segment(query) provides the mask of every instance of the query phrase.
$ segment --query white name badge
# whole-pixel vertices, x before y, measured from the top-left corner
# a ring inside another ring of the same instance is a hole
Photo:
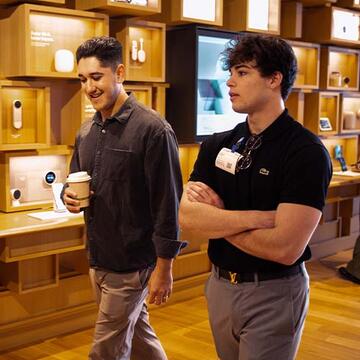
[[[223,170],[232,174],[235,174],[236,166],[236,165],[239,160],[243,155],[242,155],[237,152],[232,152],[230,149],[226,148],[222,148],[220,152],[218,154],[215,161],[215,166]]]

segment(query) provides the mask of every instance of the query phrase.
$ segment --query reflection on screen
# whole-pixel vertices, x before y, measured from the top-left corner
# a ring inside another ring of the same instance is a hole
[[[237,113],[232,110],[232,105],[228,95],[229,89],[226,84],[229,75],[227,71],[223,71],[220,56],[221,52],[225,49],[225,44],[230,40],[227,38],[222,38],[206,36],[199,36],[198,57],[197,103],[197,136],[210,135],[216,132],[220,132],[232,129],[239,123],[246,120],[247,114]]]

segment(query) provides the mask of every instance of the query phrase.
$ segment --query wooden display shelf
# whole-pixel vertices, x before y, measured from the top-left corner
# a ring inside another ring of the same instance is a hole
[[[339,218],[338,219],[320,224],[317,227],[311,238],[310,242],[310,246],[319,243],[327,241],[341,236],[341,228],[342,220],[343,219]]]
[[[11,235],[1,240],[0,245],[0,261],[7,263],[25,260],[50,255],[84,249],[85,248],[84,227],[82,226],[44,231],[38,231],[28,234]]]
[[[10,212],[23,210],[27,210],[52,207],[53,199],[51,186],[45,183],[45,175],[50,171],[55,173],[57,182],[64,182],[68,171],[68,167],[70,159],[70,150],[64,146],[58,146],[43,150],[0,152],[0,211]],[[20,189],[21,197],[17,202],[13,197],[12,191]]]
[[[111,25],[112,35],[118,39],[123,46],[123,62],[125,66],[125,80],[130,81],[161,82],[165,82],[165,45],[166,33],[165,24],[138,20],[126,19],[128,20],[112,20]],[[143,39],[143,49],[145,52],[145,62],[139,62],[140,39]],[[137,60],[132,59],[132,46],[134,41],[136,41],[137,47]]]
[[[0,59],[0,76],[5,77],[40,77],[63,78],[77,78],[75,62],[75,54],[78,47],[81,43],[90,38],[96,36],[108,35],[109,31],[108,19],[107,15],[68,9],[28,4],[24,4],[17,7],[1,10],[6,17],[0,21],[0,46],[2,50],[2,55]],[[65,55],[62,59],[68,59],[60,63],[55,67],[55,56],[58,50],[66,50]]]
[[[191,253],[178,256],[174,262],[173,270],[173,274],[174,280],[178,280],[205,273],[209,272],[211,269],[211,264],[207,254],[207,250],[202,250]]]
[[[90,101],[81,89],[79,83],[74,84],[67,84],[66,87],[62,86],[58,86],[56,90],[59,95],[63,96],[62,100],[61,117],[61,144],[74,145],[76,134],[80,128],[81,124],[86,121],[91,120],[96,112]],[[127,92],[131,92],[134,94],[138,101],[151,108],[153,104],[152,89],[151,84],[136,84],[129,83],[124,84],[124,88]]]
[[[344,7],[356,9],[360,9],[360,1],[358,0],[337,0],[337,5],[341,7]]]
[[[304,93],[301,91],[292,91],[288,97],[285,103],[286,108],[288,109],[289,115],[293,117],[296,120],[303,125],[304,125]]]
[[[57,286],[59,286],[58,255],[51,255],[12,263],[4,263],[0,261],[0,277],[1,281],[7,288],[20,294],[24,294]]]
[[[360,93],[344,93],[341,95],[340,120],[340,132],[344,134],[349,133],[360,133]]]
[[[326,203],[324,208],[322,214],[320,221],[320,224],[323,224],[328,222],[335,221],[339,218],[339,206],[340,202],[329,202],[331,203]]]
[[[304,126],[315,134],[319,136],[326,136],[333,135],[338,133],[339,125],[339,93],[323,92],[318,92],[316,93],[306,93],[305,96],[304,119]],[[325,131],[320,129],[320,118],[328,118],[331,125],[331,129]]]
[[[41,4],[54,5],[65,5],[66,1],[67,0],[26,0],[27,3]],[[0,0],[0,6],[3,5],[15,5],[19,3],[21,1],[17,0]]]
[[[303,4],[298,1],[292,1],[288,2],[281,2],[281,37],[286,38],[296,39],[302,37],[302,20]]]
[[[358,50],[334,47],[322,47],[321,50],[320,73],[320,86],[322,89],[335,90],[358,91],[359,87],[359,63],[360,51]]]
[[[337,3],[337,0],[299,0],[303,5],[305,7],[309,7],[323,5],[327,5],[335,3]]]
[[[280,35],[280,26],[281,4],[281,0],[226,0],[224,3],[224,19],[223,24],[226,29],[237,31],[243,31],[267,33],[276,35]]]
[[[360,197],[358,196],[351,199],[345,200],[340,202],[340,216],[343,217],[349,217],[347,218],[353,217],[360,214]]]
[[[188,182],[189,177],[191,174],[196,160],[199,152],[200,146],[199,144],[190,144],[186,145],[180,145],[179,148],[179,152],[181,171],[184,185]]]
[[[161,14],[151,17],[150,19],[170,24],[194,23],[221,26],[223,25],[223,0],[162,0],[162,10]]]
[[[298,71],[296,79],[294,84],[294,88],[301,89],[319,89],[319,80],[320,58],[320,45],[311,43],[289,41],[289,43],[292,47],[296,56],[298,65]]]
[[[115,0],[75,0],[75,8],[81,10],[92,10],[104,12],[110,16],[143,16],[160,13],[161,11],[161,0],[147,0],[147,6],[140,5],[123,2],[118,2]]]
[[[360,38],[359,27],[358,25],[360,13],[352,10],[344,9],[332,6],[332,7],[325,6],[327,7],[319,7],[303,8],[303,39],[306,41],[317,42],[327,44],[338,44],[348,46],[354,45],[355,46],[360,44]]]
[[[322,140],[330,155],[334,171],[341,171],[341,167],[339,161],[335,159],[335,154],[334,149],[336,145],[340,145],[342,149],[343,156],[348,167],[350,170],[350,165],[356,163],[358,156],[358,136],[354,135],[345,135],[343,136],[331,137],[323,139]],[[339,199],[351,198],[358,195],[358,188],[356,187],[349,186],[343,188],[339,194],[337,195]]]
[[[1,80],[0,85],[0,150],[21,150],[48,147],[50,143],[50,88],[44,84]]]

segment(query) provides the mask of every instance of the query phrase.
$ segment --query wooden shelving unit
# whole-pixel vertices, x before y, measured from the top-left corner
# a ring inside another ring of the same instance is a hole
[[[299,89],[319,89],[319,80],[320,58],[320,45],[312,43],[289,41],[295,53],[297,59],[298,67],[298,71],[294,86],[294,88]]]
[[[293,117],[296,120],[303,125],[304,125],[304,101],[305,97],[303,92],[301,91],[292,91],[289,96],[285,103],[286,108],[288,109],[289,115]]]
[[[146,5],[134,4],[123,2],[118,2],[115,0],[75,0],[75,8],[81,10],[91,10],[103,12],[111,16],[143,16],[160,13],[161,11],[161,0],[148,0]]]
[[[51,207],[53,203],[53,199],[51,186],[45,183],[44,176],[49,171],[55,172],[57,182],[65,182],[68,171],[68,167],[70,158],[70,150],[65,146],[56,146],[48,149],[33,151],[18,151],[0,152],[0,172],[2,175],[0,178],[0,211],[10,212],[24,210],[28,210]],[[11,191],[15,189],[20,190],[21,196],[19,200],[13,199]]]
[[[224,19],[223,24],[226,29],[237,31],[244,31],[266,33],[277,35],[280,35],[280,26],[281,4],[281,0],[226,0],[224,3]]]
[[[50,89],[47,85],[39,83],[29,83],[27,82],[0,80],[0,150],[19,150],[43,148],[50,146]]]
[[[338,133],[339,125],[339,99],[340,95],[339,93],[323,92],[317,92],[315,93],[306,93],[305,96],[304,119],[304,126],[315,134],[319,136],[326,136],[333,135]],[[320,118],[327,118],[331,126],[331,131],[330,129],[326,131],[320,129]]]
[[[198,23],[210,25],[223,26],[223,0],[195,0],[197,1],[189,0],[162,0],[162,13],[150,18],[151,19],[169,24]]]
[[[358,0],[337,0],[337,5],[341,7],[352,8],[357,10],[360,9],[360,1]]]
[[[301,2],[295,1],[285,2],[287,1],[281,3],[281,36],[285,38],[297,39],[302,37],[302,19],[303,5]]]
[[[66,1],[67,0],[28,0],[25,2],[30,3],[38,4],[55,5],[65,5]],[[0,0],[0,6],[3,5],[13,5],[19,4],[19,0]]]
[[[185,185],[188,181],[189,177],[191,174],[200,148],[200,144],[191,144],[187,145],[180,145],[179,148],[180,163],[183,180],[183,182]]]
[[[360,93],[344,93],[341,95],[340,118],[340,131],[342,134],[355,133],[360,134]]]
[[[109,31],[107,15],[61,8],[28,4],[24,4],[14,8],[1,10],[6,17],[0,21],[0,46],[2,53],[0,60],[0,77],[38,77],[61,78],[77,78],[76,66],[74,57],[77,47],[83,42],[89,38],[96,36],[108,35]],[[64,50],[60,56],[59,50]],[[59,59],[57,66],[55,59]]]
[[[320,87],[327,90],[358,91],[359,87],[359,65],[360,51],[352,49],[333,47],[322,47],[321,50],[320,73]]]
[[[341,171],[341,167],[338,161],[335,157],[334,149],[336,145],[340,145],[342,148],[342,152],[347,165],[350,169],[350,165],[356,163],[358,156],[358,136],[354,135],[345,135],[343,136],[330,137],[322,139],[322,140],[330,155],[333,166],[333,171]],[[355,195],[349,194],[348,197],[352,197]]]
[[[123,61],[126,71],[125,80],[130,81],[155,82],[165,82],[165,47],[166,35],[165,24],[154,22],[127,19],[125,20],[115,20],[111,22],[112,35],[118,39],[123,45]],[[141,58],[138,55],[142,45],[145,52],[145,61],[140,61]],[[137,55],[134,61],[132,53],[134,50]],[[136,50],[131,49],[136,41]]]
[[[303,39],[306,41],[316,42],[324,44],[337,44],[347,46],[360,46],[359,19],[360,13],[355,11],[332,6],[332,7],[325,6],[323,7],[318,7],[304,8],[303,13]]]

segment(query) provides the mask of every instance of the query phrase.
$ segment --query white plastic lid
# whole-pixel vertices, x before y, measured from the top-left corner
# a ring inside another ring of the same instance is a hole
[[[67,177],[67,182],[82,182],[91,180],[91,178],[86,171],[79,171],[81,172],[77,172],[69,174],[68,179]]]

